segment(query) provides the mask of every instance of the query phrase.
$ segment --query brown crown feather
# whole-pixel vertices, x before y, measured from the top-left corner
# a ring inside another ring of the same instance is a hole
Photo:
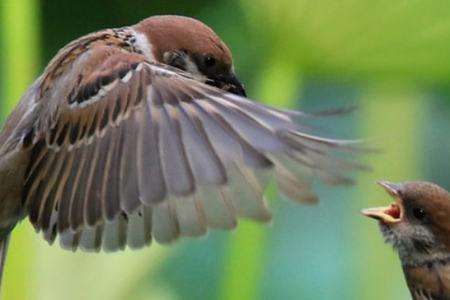
[[[152,44],[153,53],[157,61],[163,62],[163,56],[165,52],[173,50],[179,50],[183,49],[195,54],[199,54],[203,55],[208,54],[212,55],[218,60],[228,65],[232,66],[232,56],[229,49],[213,30],[203,23],[192,18],[179,16],[164,15],[162,16],[154,16],[146,19],[135,25],[135,29],[145,34]]]

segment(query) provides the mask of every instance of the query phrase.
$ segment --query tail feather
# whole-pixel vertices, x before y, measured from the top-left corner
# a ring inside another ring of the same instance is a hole
[[[0,288],[1,290],[2,283],[3,273],[5,265],[7,252],[8,247],[10,238],[10,233],[8,233],[0,242]]]

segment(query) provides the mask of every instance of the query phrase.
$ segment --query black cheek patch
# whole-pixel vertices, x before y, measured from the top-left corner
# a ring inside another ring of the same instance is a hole
[[[187,71],[186,66],[187,68],[186,61],[186,53],[181,51],[177,52],[171,52],[167,54],[168,56],[166,63],[171,66],[179,69],[185,71]]]

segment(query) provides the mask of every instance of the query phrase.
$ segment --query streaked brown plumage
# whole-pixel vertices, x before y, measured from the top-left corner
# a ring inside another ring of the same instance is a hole
[[[104,30],[84,36],[63,48],[49,64],[44,72],[29,89],[9,118],[0,136],[0,178],[1,182],[0,227],[4,229],[3,239],[20,219],[27,216],[37,230],[42,231],[46,240],[52,243],[58,235],[63,247],[75,250],[80,247],[90,251],[114,251],[128,247],[139,248],[150,243],[152,238],[162,243],[170,242],[180,236],[200,236],[209,228],[231,229],[236,226],[238,216],[267,222],[271,216],[263,198],[264,188],[274,174],[282,193],[300,202],[316,202],[317,198],[311,190],[309,178],[318,178],[333,185],[352,182],[340,172],[362,168],[357,164],[333,157],[333,151],[352,151],[354,142],[326,139],[306,133],[297,121],[305,117],[304,113],[271,108],[245,99],[243,86],[236,79],[230,51],[210,28],[194,19],[174,16],[158,16],[147,19],[132,27]]]
[[[393,245],[398,252],[401,260],[405,277],[413,299],[418,300],[450,300],[450,194],[445,190],[435,184],[424,182],[407,182],[399,184],[395,184],[385,181],[379,182],[395,200],[392,206],[367,209],[363,210],[363,214],[379,220],[381,231],[387,242]]]

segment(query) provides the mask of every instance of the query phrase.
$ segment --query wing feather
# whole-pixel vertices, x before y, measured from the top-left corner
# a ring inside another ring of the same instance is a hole
[[[151,225],[152,221],[151,219],[152,213],[150,208],[144,208],[139,211],[129,216],[129,224],[127,232],[127,243],[130,248],[134,249],[138,249],[150,244],[152,237],[152,229]]]
[[[191,236],[191,237],[204,235],[206,233],[207,229],[206,223],[202,206],[198,202],[194,196],[190,196],[186,197],[182,197],[174,198],[173,202],[175,207],[176,215],[180,230],[180,235],[185,236]]]
[[[156,241],[162,244],[166,244],[171,242],[177,238],[180,234],[180,228],[175,209],[174,205],[174,201],[172,198],[157,205],[153,208],[152,221],[152,234]]]
[[[196,115],[191,112],[191,114],[180,105],[179,107],[179,123],[181,130],[181,134],[187,157],[197,184],[198,185],[218,185],[225,184],[227,180],[226,173],[218,155],[213,148],[200,123],[196,117]]]
[[[159,150],[160,139],[159,136],[159,121],[157,109],[149,103],[150,104],[144,105],[142,119],[140,120],[141,127],[139,130],[139,135],[137,148],[138,152],[138,181],[141,198],[145,206],[146,205],[153,205],[162,201],[167,196],[167,188],[164,178]]]
[[[121,210],[128,214],[132,213],[141,206],[137,175],[137,150],[136,148],[138,132],[138,125],[135,121],[135,116],[133,116],[117,130],[122,130],[123,141],[119,147],[122,147],[122,151],[120,157],[120,170],[119,181],[121,186],[120,191]]]
[[[212,144],[221,155],[224,161],[240,160],[252,167],[260,168],[271,167],[271,162],[264,155],[249,144],[226,122],[220,114],[219,114],[207,104],[200,105],[199,103],[193,102],[198,111]]]
[[[85,148],[80,148],[69,152],[70,160],[66,166],[66,172],[67,176],[65,181],[63,185],[61,185],[62,191],[61,200],[58,206],[58,231],[61,232],[65,231],[69,228],[71,219],[70,214],[71,210],[74,191],[74,188],[77,184],[77,173],[82,170],[82,166],[84,162],[83,158],[83,154],[86,153]]]
[[[162,164],[163,173],[168,190],[171,195],[178,196],[188,195],[194,192],[195,188],[195,184],[191,169],[188,163],[185,150],[181,140],[178,116],[172,106],[166,105],[161,105],[155,109],[158,111],[160,130],[160,146],[159,151]]]
[[[264,188],[259,183],[254,174],[244,166],[236,165],[237,164],[227,166],[227,171],[229,179],[229,188],[233,205],[238,216],[245,217],[264,222],[271,220],[271,215],[266,204],[264,202]]]
[[[120,197],[121,193],[120,186],[121,188],[120,179],[120,165],[122,158],[123,130],[114,130],[110,137],[112,142],[113,152],[108,176],[108,180],[104,187],[105,191],[105,197],[104,195],[105,205],[105,210],[106,220],[111,221],[120,211]]]
[[[233,205],[229,189],[224,187],[216,188],[208,186],[204,186],[199,188],[195,196],[195,200],[202,209],[204,213],[205,220],[209,227],[219,229],[232,229],[236,227],[237,223],[237,219],[235,209]]]
[[[103,216],[104,207],[103,203],[106,201],[105,196],[105,190],[108,186],[107,180],[111,163],[111,159],[113,151],[110,145],[111,140],[108,135],[99,140],[96,150],[96,167],[91,169],[92,175],[90,179],[90,185],[86,192],[84,210],[84,217],[88,226],[90,227],[95,225]]]
[[[81,227],[84,222],[84,203],[88,200],[85,197],[85,192],[88,188],[89,176],[91,168],[95,168],[96,161],[94,161],[95,143],[79,149],[82,151],[80,158],[80,163],[77,170],[72,170],[76,172],[76,177],[75,177],[73,186],[71,187],[70,198],[70,210],[69,208],[70,226],[71,230],[76,231]]]

